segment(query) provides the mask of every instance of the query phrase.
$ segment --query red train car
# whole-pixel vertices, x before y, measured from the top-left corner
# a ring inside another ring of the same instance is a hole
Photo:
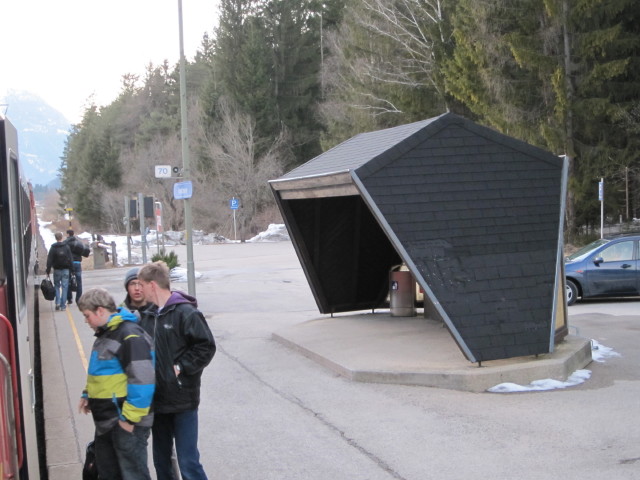
[[[46,466],[44,447],[38,316],[38,296],[36,288],[37,258],[37,224],[35,214],[35,204],[31,187],[22,176],[19,163],[17,131],[7,118],[0,116],[0,479],[13,479],[30,480],[46,478]]]

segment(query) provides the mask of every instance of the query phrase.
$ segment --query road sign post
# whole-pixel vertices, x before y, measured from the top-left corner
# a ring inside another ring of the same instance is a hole
[[[125,221],[127,242],[127,264],[130,265],[132,264],[131,253],[131,217],[132,217],[130,209],[131,209],[131,199],[125,195],[124,198],[125,216],[123,220]]]
[[[65,208],[65,209],[68,221],[69,221],[69,227],[72,227],[72,216],[73,208],[69,207]]]
[[[182,0],[178,0],[179,33],[180,53],[180,70],[179,75],[181,126],[181,138],[183,169],[183,177],[187,180],[191,179],[189,152],[188,131],[188,126],[186,78],[186,62],[184,52],[183,29],[182,6]],[[196,297],[195,278],[195,272],[193,256],[192,223],[191,194],[185,199],[184,206],[187,256],[187,269],[188,293],[193,296]]]
[[[601,204],[601,238],[603,238],[604,226],[604,180],[602,177],[599,183],[598,190],[599,200]]]
[[[234,236],[234,241],[237,240],[236,225],[236,211],[239,207],[239,200],[234,197],[229,201],[229,202],[231,210],[232,210],[233,214]]]
[[[162,203],[156,200],[155,205],[156,229],[156,239],[157,249],[158,255],[160,252],[160,242],[162,238],[162,244],[163,244],[162,248],[164,249],[163,233],[162,216]]]
[[[141,240],[142,256],[143,264],[147,264],[147,255],[146,248],[147,250],[146,231],[146,221],[144,213],[144,196],[142,193],[138,193],[138,199],[137,206],[139,223],[141,236]]]

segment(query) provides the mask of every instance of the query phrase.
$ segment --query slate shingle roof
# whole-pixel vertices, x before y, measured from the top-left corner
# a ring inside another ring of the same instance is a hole
[[[388,269],[400,260],[405,261],[467,357],[473,362],[548,352],[553,342],[554,301],[563,188],[563,161],[553,155],[452,114],[390,129],[358,135],[271,183],[322,313],[379,307],[388,289]],[[297,179],[335,173],[348,170],[361,195],[332,198],[313,198],[283,201],[279,192]]]
[[[389,146],[396,145],[439,118],[434,118],[395,127],[379,131],[363,133],[357,135],[285,174],[277,180],[296,179],[336,173],[355,169],[375,158],[379,155],[389,150]]]

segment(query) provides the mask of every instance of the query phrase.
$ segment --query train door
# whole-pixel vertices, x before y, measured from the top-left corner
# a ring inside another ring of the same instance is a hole
[[[13,331],[13,338],[8,339],[15,359],[11,367],[15,385],[14,393],[17,397],[14,414],[14,426],[9,425],[9,435],[14,434],[19,453],[18,460],[19,473],[17,479],[39,479],[39,461],[37,448],[35,378],[35,321],[36,317],[34,289],[34,281],[29,269],[34,257],[31,222],[31,214],[24,208],[30,203],[28,191],[21,178],[19,165],[17,135],[16,129],[5,119],[0,118],[0,225],[0,275],[2,304],[0,308],[7,319]]]

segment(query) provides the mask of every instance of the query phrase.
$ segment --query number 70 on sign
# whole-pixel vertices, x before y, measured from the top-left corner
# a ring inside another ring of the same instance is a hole
[[[182,176],[182,169],[178,167],[169,165],[155,165],[155,178],[171,178],[175,176],[178,177]]]

